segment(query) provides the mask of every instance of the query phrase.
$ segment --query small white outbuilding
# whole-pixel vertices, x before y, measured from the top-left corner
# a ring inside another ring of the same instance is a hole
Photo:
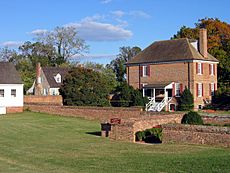
[[[13,113],[19,112],[23,112],[23,83],[15,67],[12,63],[6,62],[0,62],[0,114]]]

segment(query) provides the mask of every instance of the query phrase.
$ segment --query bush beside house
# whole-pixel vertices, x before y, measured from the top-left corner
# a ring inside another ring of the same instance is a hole
[[[110,106],[109,100],[108,98],[109,94],[111,91],[111,87],[110,87],[106,77],[102,73],[94,71],[95,70],[78,67],[75,67],[67,74],[60,89],[60,92],[63,97],[63,103],[66,105],[87,106]]]

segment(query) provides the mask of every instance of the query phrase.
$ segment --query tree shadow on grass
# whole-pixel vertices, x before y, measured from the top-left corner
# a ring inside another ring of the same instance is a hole
[[[86,134],[97,136],[101,136],[101,131],[98,131],[94,132],[86,132]]]

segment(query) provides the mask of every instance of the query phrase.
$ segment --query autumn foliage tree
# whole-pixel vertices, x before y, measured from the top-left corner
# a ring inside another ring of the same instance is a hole
[[[201,28],[205,28],[207,29],[208,39],[208,52],[219,60],[218,71],[218,82],[221,87],[230,87],[230,26],[228,23],[221,21],[218,19],[209,18],[205,18],[200,20],[196,23],[194,28],[190,28],[185,26],[181,27],[179,31],[171,38],[174,39],[181,38],[198,39],[199,35],[199,29]]]

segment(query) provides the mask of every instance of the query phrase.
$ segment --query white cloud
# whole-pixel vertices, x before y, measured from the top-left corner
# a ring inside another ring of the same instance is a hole
[[[23,42],[17,41],[8,41],[1,43],[1,46],[8,47],[17,47],[23,44]]]
[[[34,35],[43,34],[49,31],[45,30],[47,29],[35,29],[37,30],[33,30],[32,32],[29,32]]]
[[[115,25],[108,23],[103,23],[98,21],[88,20],[83,19],[81,22],[77,23],[73,23],[66,25],[69,26],[73,26],[77,29],[79,36],[85,40],[90,41],[117,41],[124,40],[128,39],[132,37],[133,33],[129,30],[124,29],[121,25]]]
[[[113,1],[111,0],[101,0],[102,5],[103,4],[107,4]]]
[[[76,55],[70,58],[72,59],[76,59],[74,58],[79,59],[79,58],[82,59],[102,59],[106,58],[107,59],[111,59],[116,58],[117,55],[111,54],[85,54],[83,55]]]
[[[119,18],[124,16],[125,14],[125,12],[121,10],[117,10],[115,11],[111,11],[111,14],[115,16],[115,17],[119,17]]]
[[[107,64],[111,62],[111,60],[115,59],[117,56],[118,55],[110,54],[86,54],[84,55],[75,55],[74,57],[70,58],[71,63],[72,62],[75,62],[80,61],[81,63],[88,62],[93,62],[103,64]]]
[[[129,15],[135,17],[148,18],[152,17],[151,16],[145,12],[140,10],[137,10],[129,12]]]

